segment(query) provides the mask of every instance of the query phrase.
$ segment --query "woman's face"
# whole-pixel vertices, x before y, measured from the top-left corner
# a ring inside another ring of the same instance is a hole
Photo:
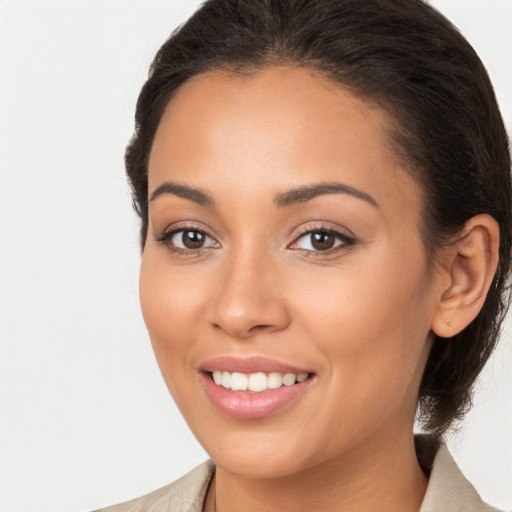
[[[142,310],[164,379],[192,431],[220,468],[236,474],[255,477],[287,476],[323,463],[342,465],[390,449],[411,435],[419,385],[430,346],[430,329],[436,302],[438,271],[429,269],[419,229],[421,204],[417,185],[401,167],[386,139],[386,116],[383,111],[307,70],[273,67],[245,77],[215,71],[197,77],[181,88],[166,109],[152,148],[149,165],[149,230],[142,261],[140,288]]]

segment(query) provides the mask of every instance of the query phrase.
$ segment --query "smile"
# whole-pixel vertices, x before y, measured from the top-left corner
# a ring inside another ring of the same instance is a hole
[[[239,358],[227,356],[213,359],[204,363],[200,367],[199,376],[205,392],[211,404],[224,415],[238,419],[247,420],[265,418],[287,409],[299,403],[311,390],[316,380],[316,373],[306,369],[264,357]]]
[[[293,373],[289,373],[271,372],[267,374],[263,372],[259,372],[247,374],[239,372],[233,372],[216,370],[212,372],[212,377],[215,384],[229,390],[236,391],[247,391],[255,393],[260,393],[269,390],[278,389],[284,386],[291,386],[304,381],[308,378],[309,373],[302,373],[297,375]]]

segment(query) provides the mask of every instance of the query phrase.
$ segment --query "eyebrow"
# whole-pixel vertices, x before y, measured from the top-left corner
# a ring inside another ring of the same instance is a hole
[[[309,185],[288,190],[275,196],[274,203],[279,207],[288,207],[296,204],[303,203],[325,194],[346,194],[365,201],[378,208],[379,206],[377,202],[372,196],[365,192],[348,185],[338,182],[328,182]],[[151,195],[150,202],[163,195],[170,194],[186,199],[190,200],[202,206],[211,207],[215,205],[214,199],[207,193],[199,189],[171,182],[163,182]]]
[[[149,202],[153,201],[159,197],[166,194],[172,194],[179,197],[190,200],[202,206],[213,207],[215,203],[214,199],[207,193],[199,189],[171,182],[165,182],[157,188],[151,195]]]
[[[326,183],[320,183],[292,189],[277,195],[274,199],[274,203],[279,207],[288,207],[297,204],[309,201],[318,196],[328,194],[346,194],[365,201],[379,209],[379,205],[372,196],[365,192],[348,185],[338,182],[328,182]]]

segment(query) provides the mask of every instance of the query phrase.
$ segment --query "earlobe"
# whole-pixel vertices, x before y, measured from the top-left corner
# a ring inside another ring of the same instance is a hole
[[[460,333],[477,316],[483,305],[497,268],[499,256],[499,226],[494,218],[486,214],[480,214],[467,221],[461,234],[450,249],[446,253],[445,267],[449,277],[444,286],[440,291],[437,305],[432,324],[432,331],[439,336],[448,338]]]

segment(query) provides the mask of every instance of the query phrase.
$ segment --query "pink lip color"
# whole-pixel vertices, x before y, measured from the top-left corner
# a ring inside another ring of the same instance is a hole
[[[260,371],[267,373],[273,372],[301,374],[310,372],[277,361],[259,357],[244,359],[228,357],[223,357],[208,361],[201,365],[200,377],[207,395],[215,406],[223,413],[231,417],[241,419],[254,419],[266,417],[280,410],[298,399],[308,388],[312,381],[311,377],[291,386],[282,386],[276,389],[255,393],[247,391],[231,391],[214,383],[210,373],[216,370],[233,372],[252,373]]]
[[[311,370],[300,368],[275,360],[259,356],[255,357],[244,358],[229,356],[225,356],[212,359],[205,362],[200,365],[200,370],[207,372],[212,372],[216,370],[221,371],[247,373],[245,374],[260,372],[271,373],[269,372],[292,373],[299,375],[305,373],[311,373]]]

